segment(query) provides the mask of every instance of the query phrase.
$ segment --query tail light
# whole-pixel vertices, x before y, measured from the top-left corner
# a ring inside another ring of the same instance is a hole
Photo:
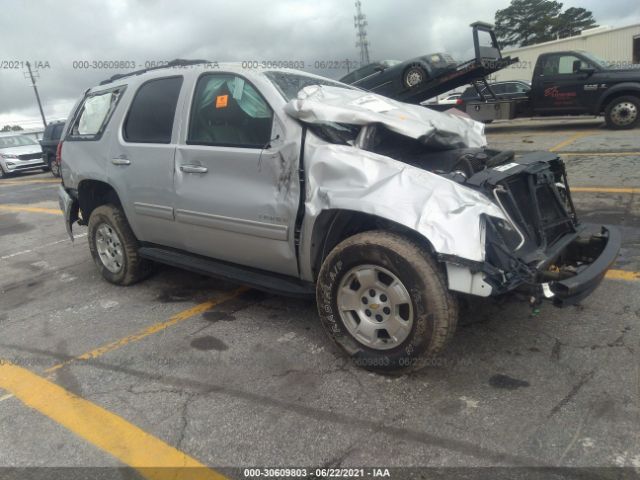
[[[57,146],[56,152],[56,156],[55,160],[58,165],[61,165],[61,159],[62,161],[61,153],[63,141],[60,141]]]
[[[461,98],[458,98],[456,101],[456,105],[463,105],[464,102],[463,101]]]

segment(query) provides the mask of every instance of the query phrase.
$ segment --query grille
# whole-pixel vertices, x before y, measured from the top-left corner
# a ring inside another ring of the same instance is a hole
[[[553,244],[566,234],[574,231],[573,221],[562,202],[555,185],[546,179],[527,174],[523,174],[507,179],[501,184],[504,189],[499,194],[504,207],[511,217],[536,245],[544,248]]]
[[[20,160],[24,160],[41,159],[43,155],[42,153],[34,153],[30,154],[18,155],[18,157]]]

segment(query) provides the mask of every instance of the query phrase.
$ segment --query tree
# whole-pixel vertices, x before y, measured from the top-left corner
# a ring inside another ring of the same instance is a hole
[[[564,38],[572,36],[579,35],[581,31],[591,28],[597,27],[596,21],[591,12],[583,8],[571,7],[559,15],[554,26],[554,32],[557,38]]]
[[[562,3],[551,0],[511,0],[510,6],[504,9],[498,10],[495,15],[496,33],[502,47],[513,46],[526,46],[579,34],[583,29],[595,27],[595,20],[591,12],[583,8],[571,7],[562,13]]]
[[[0,128],[0,132],[20,131],[24,130],[23,129],[21,126],[17,125],[12,125],[14,126],[9,125],[5,125],[1,130]]]

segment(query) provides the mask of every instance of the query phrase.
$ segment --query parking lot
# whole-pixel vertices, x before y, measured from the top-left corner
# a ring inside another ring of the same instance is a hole
[[[469,467],[502,466],[640,467],[640,146],[639,131],[606,131],[602,119],[555,119],[500,122],[487,126],[489,146],[517,151],[550,150],[560,153],[566,161],[576,207],[582,222],[617,225],[624,239],[619,258],[597,291],[580,305],[560,310],[545,304],[537,313],[524,303],[509,298],[469,304],[451,347],[423,368],[410,374],[385,376],[357,368],[336,351],[320,325],[314,303],[267,294],[165,266],[142,284],[124,288],[106,283],[97,272],[87,247],[85,227],[75,228],[75,243],[68,240],[56,197],[57,180],[47,173],[17,176],[0,180],[0,375],[0,467],[98,467],[193,466],[198,477],[215,479],[217,474],[243,479],[243,467]],[[391,470],[392,478],[406,478],[411,470]],[[162,478],[159,473],[141,470],[144,477]]]

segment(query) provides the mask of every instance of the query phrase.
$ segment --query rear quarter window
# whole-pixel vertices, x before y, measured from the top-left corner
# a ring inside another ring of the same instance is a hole
[[[68,140],[96,140],[100,138],[114,111],[124,91],[124,87],[120,87],[112,90],[91,94],[83,100],[76,114],[69,132]]]

